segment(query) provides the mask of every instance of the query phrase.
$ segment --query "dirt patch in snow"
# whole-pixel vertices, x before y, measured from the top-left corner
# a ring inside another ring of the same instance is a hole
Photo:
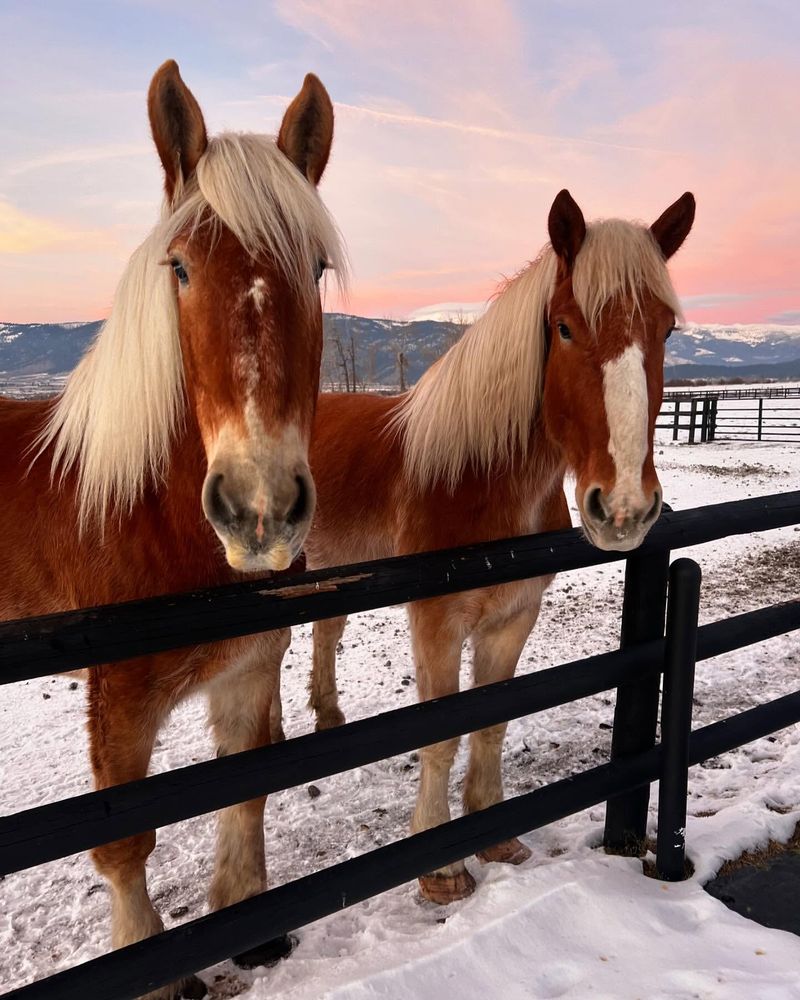
[[[724,878],[743,868],[749,867],[766,868],[772,860],[790,851],[800,851],[800,825],[798,823],[788,841],[782,842],[771,839],[763,848],[743,851],[738,857],[727,861],[722,865],[717,873],[716,878]]]

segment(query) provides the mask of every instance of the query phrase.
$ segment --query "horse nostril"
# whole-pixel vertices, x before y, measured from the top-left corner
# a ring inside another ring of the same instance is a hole
[[[643,523],[648,523],[656,519],[660,511],[661,505],[661,494],[657,489],[654,493],[654,502],[644,518]]]
[[[228,524],[235,519],[235,511],[223,492],[224,474],[218,473],[209,479],[206,489],[206,508],[208,516],[219,524]]]
[[[304,519],[308,512],[309,502],[309,497],[307,485],[303,477],[298,475],[296,481],[298,493],[295,501],[287,516],[287,522],[290,524],[295,524]]]
[[[587,492],[586,499],[586,512],[594,519],[600,521],[605,521],[609,518],[602,502],[602,491],[600,487],[595,487]]]

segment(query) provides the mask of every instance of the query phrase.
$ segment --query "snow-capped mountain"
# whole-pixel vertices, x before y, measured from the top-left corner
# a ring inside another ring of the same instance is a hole
[[[730,366],[760,364],[772,364],[800,358],[800,326],[740,325],[708,325],[688,324],[673,334],[667,345],[667,365],[710,364]]]
[[[75,366],[100,327],[101,323],[97,321],[85,323],[44,324],[24,324],[0,323],[0,371],[22,375],[40,373],[53,374],[70,371]]]
[[[464,312],[452,315],[432,306],[425,317],[406,321],[368,318],[341,314],[325,315],[326,347],[323,376],[328,381],[342,381],[342,353],[355,361],[358,382],[391,385],[399,383],[398,354],[405,356],[405,380],[410,384],[458,338],[470,319]],[[800,326],[754,325],[707,325],[689,324],[673,333],[667,344],[666,377],[714,377],[739,374],[750,377],[797,377],[800,363]],[[75,366],[100,327],[100,322],[53,324],[22,324],[0,323],[0,372],[8,375],[51,374],[68,372]]]

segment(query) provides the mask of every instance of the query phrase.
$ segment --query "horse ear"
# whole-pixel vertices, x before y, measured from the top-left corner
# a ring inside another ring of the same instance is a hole
[[[155,73],[148,92],[148,112],[153,138],[165,172],[165,186],[167,197],[171,199],[176,189],[189,178],[208,145],[206,129],[202,113],[196,100],[181,78],[177,62],[168,59]]]
[[[552,247],[559,258],[571,269],[584,241],[586,233],[586,224],[581,210],[568,191],[564,188],[555,198],[548,217],[548,229]]]
[[[696,205],[694,195],[687,191],[663,213],[651,226],[650,230],[659,245],[665,259],[669,259],[681,246],[692,227],[695,215]]]
[[[278,147],[313,185],[318,185],[328,161],[333,135],[333,106],[325,87],[314,74],[308,73],[305,78],[302,88],[285,113],[277,139]]]

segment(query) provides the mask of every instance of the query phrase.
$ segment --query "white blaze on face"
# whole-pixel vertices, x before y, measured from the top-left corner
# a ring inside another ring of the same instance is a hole
[[[609,430],[609,452],[615,465],[616,477],[614,487],[609,497],[615,522],[620,524],[629,516],[631,503],[640,508],[644,500],[642,488],[642,468],[648,452],[648,396],[642,349],[635,344],[626,348],[623,353],[603,366],[604,399]]]
[[[266,298],[266,282],[262,277],[255,278],[251,287],[246,294],[253,300],[256,310],[261,314]]]

